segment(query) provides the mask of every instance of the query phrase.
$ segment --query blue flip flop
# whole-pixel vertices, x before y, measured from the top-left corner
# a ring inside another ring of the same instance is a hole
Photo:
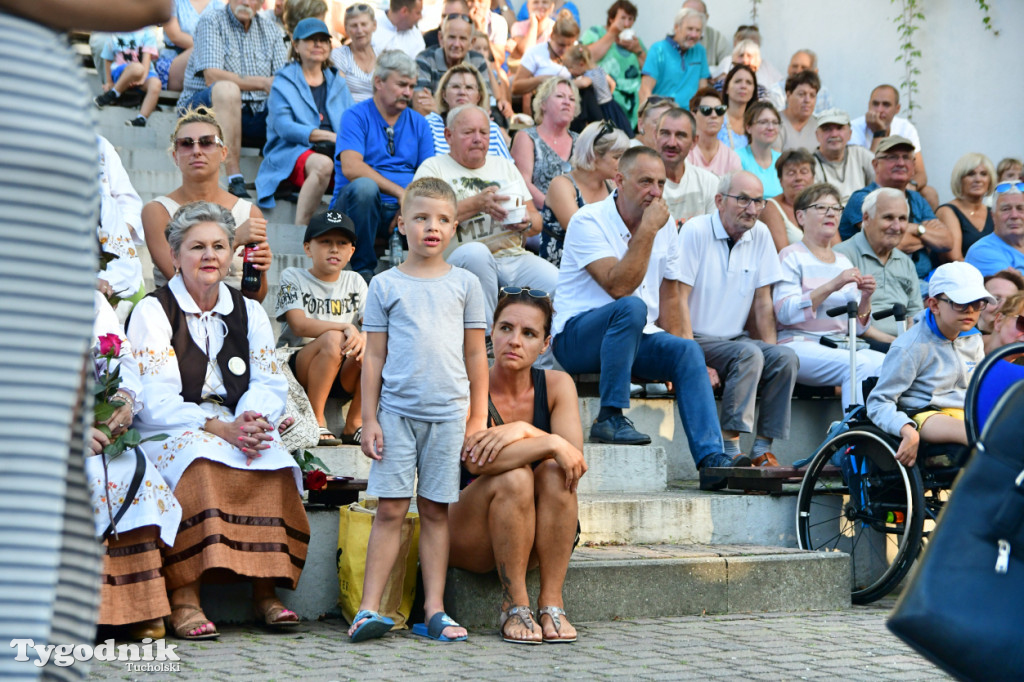
[[[377,612],[366,610],[362,610],[355,615],[352,622],[354,623],[359,621],[365,619],[363,623],[357,627],[350,637],[351,642],[358,642],[381,637],[393,628],[394,622],[391,618],[382,616]]]
[[[465,635],[455,638],[451,638],[447,637],[442,634],[444,629],[449,626],[460,627],[460,625],[452,619],[445,612],[441,611],[434,614],[430,619],[429,623],[417,623],[412,626],[412,633],[421,636],[437,641],[444,642],[465,641],[468,637]]]

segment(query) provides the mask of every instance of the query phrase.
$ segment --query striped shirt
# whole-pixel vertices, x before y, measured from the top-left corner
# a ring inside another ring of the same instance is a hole
[[[445,123],[440,115],[432,112],[425,117],[430,127],[436,155],[446,154],[450,152],[450,147],[444,135]],[[494,121],[490,121],[490,131],[488,155],[512,160],[511,154],[500,129]]]
[[[814,337],[813,341],[824,335],[844,335],[847,331],[847,321],[845,316],[830,318],[824,312],[830,308],[844,306],[850,301],[859,303],[861,295],[855,283],[849,283],[839,290],[830,294],[816,309],[811,307],[811,292],[830,281],[853,265],[846,256],[833,252],[836,260],[831,263],[821,261],[809,251],[802,241],[787,246],[779,254],[784,278],[775,284],[773,298],[778,327],[778,343],[785,343],[799,337]],[[867,327],[858,321],[858,335]]]
[[[210,68],[228,71],[243,77],[257,76],[270,77],[287,62],[287,53],[284,42],[284,34],[276,23],[257,13],[252,18],[248,32],[228,8],[202,13],[196,27],[194,50],[187,64],[183,90],[178,101],[180,106],[190,100],[194,94],[208,88],[203,72]],[[241,95],[242,102],[250,105],[254,114],[264,110],[269,93],[262,90],[242,90]]]

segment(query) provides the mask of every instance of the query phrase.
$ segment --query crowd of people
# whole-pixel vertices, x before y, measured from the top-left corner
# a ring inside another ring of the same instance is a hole
[[[591,442],[638,446],[652,441],[626,417],[633,381],[669,383],[703,490],[725,486],[712,467],[778,466],[772,442],[788,438],[794,385],[836,387],[844,407],[865,402],[861,387],[851,383],[844,322],[825,311],[852,302],[857,308],[856,376],[880,379],[867,408],[880,427],[901,440],[898,460],[912,466],[919,439],[965,443],[961,410],[970,372],[985,352],[1024,338],[1024,186],[1021,161],[967,153],[952,170],[952,200],[940,206],[925,169],[917,130],[899,112],[898,89],[884,83],[871,91],[864,117],[832,107],[811,49],[795,52],[783,76],[761,60],[757,27],[740,27],[732,43],[707,25],[708,7],[700,0],[683,1],[667,37],[647,46],[632,28],[639,10],[630,0],[613,1],[605,25],[583,28],[571,1],[527,0],[520,18],[505,4],[474,0],[444,1],[436,33],[420,33],[421,0],[393,0],[383,13],[359,1],[331,14],[322,0],[278,2],[277,11],[262,10],[263,0],[177,0],[161,51],[152,28],[104,37],[102,107],[139,88],[142,109],[128,124],[144,127],[161,87],[181,87],[170,151],[182,183],[143,207],[112,146],[101,138],[101,241],[105,264],[97,276],[95,337],[118,337],[117,359],[94,357],[97,377],[120,368],[119,409],[91,429],[89,474],[98,537],[108,530],[100,623],[128,627],[132,637],[162,637],[164,615],[176,637],[205,640],[218,634],[199,601],[202,583],[249,580],[258,622],[275,629],[299,622],[274,589],[296,587],[309,540],[299,467],[280,442],[297,415],[286,413],[287,371],[305,388],[322,444],[356,444],[373,460],[367,492],[380,499],[368,550],[362,602],[348,633],[354,642],[379,637],[394,625],[379,609],[411,497],[417,495],[426,620],[414,631],[441,642],[465,639],[466,631],[444,612],[446,566],[498,573],[503,585],[500,631],[506,641],[528,644],[575,642],[561,593],[578,528],[576,487],[586,468],[576,389],[569,374],[599,373],[600,409],[587,434]],[[283,331],[276,340],[263,307],[268,278],[243,289],[242,270],[268,271],[272,258],[263,211],[293,193],[310,267],[284,270],[273,309]],[[97,468],[106,447],[129,428],[164,439],[143,444],[141,465]],[[243,144],[264,148],[252,200],[238,162]],[[907,335],[870,314],[898,303],[911,315]],[[332,397],[350,404],[340,439],[327,426],[326,403]],[[386,268],[379,242],[400,234],[407,256]],[[156,289],[147,296],[137,251],[145,243],[153,259]],[[524,574],[540,566],[539,610],[532,612]],[[133,508],[114,523],[108,501]],[[740,450],[744,433],[754,436],[751,452]]]

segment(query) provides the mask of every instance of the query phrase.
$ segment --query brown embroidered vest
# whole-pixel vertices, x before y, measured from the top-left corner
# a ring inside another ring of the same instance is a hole
[[[227,394],[222,403],[233,412],[241,396],[248,390],[250,379],[248,332],[248,317],[244,299],[240,292],[227,286],[234,305],[231,313],[222,317],[228,331],[217,357],[217,363]],[[176,355],[182,386],[181,396],[186,401],[198,404],[203,402],[202,390],[205,382],[208,362],[208,356],[194,341],[188,328],[186,316],[167,285],[149,294],[160,302],[171,325],[171,343]],[[228,368],[230,359],[239,357],[244,363],[244,372],[239,376]]]

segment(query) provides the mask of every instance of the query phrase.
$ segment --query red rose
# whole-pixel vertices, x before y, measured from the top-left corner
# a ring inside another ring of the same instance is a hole
[[[325,488],[327,481],[327,477],[325,473],[317,468],[306,472],[304,479],[305,490],[319,490]]]
[[[110,355],[113,357],[119,357],[121,349],[121,338],[115,333],[111,333],[99,336],[99,350],[101,355]]]

